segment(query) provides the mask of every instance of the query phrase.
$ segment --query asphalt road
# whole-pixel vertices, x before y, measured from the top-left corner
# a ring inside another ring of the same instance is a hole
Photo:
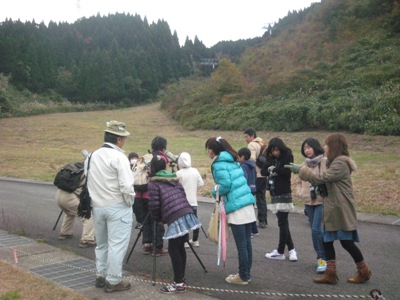
[[[319,275],[315,273],[316,256],[312,247],[310,229],[305,216],[301,214],[290,214],[289,221],[292,235],[298,255],[298,262],[268,260],[263,256],[277,247],[278,235],[276,216],[268,212],[268,227],[260,230],[260,235],[253,238],[253,255],[252,282],[247,286],[233,286],[225,283],[224,278],[229,274],[237,273],[237,254],[232,234],[228,241],[228,256],[224,266],[217,266],[217,246],[211,242],[200,231],[200,247],[194,248],[207,272],[203,268],[190,249],[187,250],[188,256],[186,275],[188,285],[192,286],[213,288],[206,293],[219,299],[227,298],[227,290],[241,290],[245,293],[228,293],[230,299],[309,299],[325,297],[365,298],[372,289],[378,288],[387,299],[400,299],[400,287],[398,280],[400,265],[400,226],[375,224],[360,222],[359,229],[361,240],[360,247],[373,275],[369,282],[358,285],[347,283],[346,279],[354,274],[356,269],[350,255],[341,248],[340,244],[336,241],[337,269],[340,282],[336,285],[317,285],[312,282],[312,278]],[[91,259],[95,259],[93,248],[82,249],[78,248],[81,226],[79,220],[75,224],[74,238],[60,242],[57,238],[61,223],[52,231],[60,211],[55,201],[56,188],[51,184],[5,181],[0,181],[0,228],[15,234],[20,234],[73,252]],[[141,237],[124,268],[136,274],[151,278],[153,270],[153,257],[141,253]],[[173,276],[169,256],[156,258],[156,279],[170,281]],[[198,215],[206,231],[213,204],[200,202]],[[133,244],[140,231],[133,228],[128,253],[132,248]],[[220,293],[214,289],[223,289]],[[305,298],[302,294],[310,295]]]

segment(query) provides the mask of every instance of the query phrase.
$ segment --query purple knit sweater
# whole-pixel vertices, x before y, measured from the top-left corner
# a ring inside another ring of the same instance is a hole
[[[169,225],[181,217],[189,213],[194,212],[186,197],[185,191],[178,178],[151,177],[148,185],[149,195],[149,209],[153,218],[157,221],[161,221],[165,224]]]

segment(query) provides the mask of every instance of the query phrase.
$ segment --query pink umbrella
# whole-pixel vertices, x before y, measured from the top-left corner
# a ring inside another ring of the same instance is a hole
[[[221,255],[225,268],[226,254],[226,213],[225,208],[224,197],[219,195],[219,187],[217,184],[216,189],[216,197],[218,200],[219,212],[220,214],[218,219],[219,221],[219,228],[218,226],[219,231],[218,246],[217,261],[217,265],[219,266],[221,262]]]
[[[226,229],[227,231],[226,224],[227,224],[226,219],[226,213],[225,208],[224,197],[221,197],[220,210],[220,222],[221,240],[220,238],[221,244],[221,250],[222,258],[225,268],[226,254]]]
[[[219,192],[217,189],[217,199],[219,199],[218,204],[218,209],[219,213],[218,220],[218,239],[217,258],[217,263],[218,267],[220,265],[222,250],[222,235],[221,216],[221,209],[223,202],[219,196]]]

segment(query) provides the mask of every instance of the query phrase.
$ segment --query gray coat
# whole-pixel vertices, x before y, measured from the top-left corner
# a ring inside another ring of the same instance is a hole
[[[308,181],[314,185],[319,185],[325,183],[328,191],[328,196],[324,200],[324,205],[323,226],[326,231],[336,231],[340,230],[349,231],[357,230],[357,217],[355,207],[354,196],[352,184],[351,173],[356,170],[356,166],[353,160],[347,156],[339,156],[333,160],[326,172],[319,174],[314,174],[308,166],[304,166],[300,169],[299,176],[300,180]]]

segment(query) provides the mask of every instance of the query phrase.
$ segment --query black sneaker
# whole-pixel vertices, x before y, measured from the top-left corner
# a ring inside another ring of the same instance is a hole
[[[131,288],[131,284],[127,280],[123,280],[117,284],[113,285],[107,282],[105,283],[104,292],[109,293],[120,291],[124,291],[127,290]]]
[[[95,286],[98,288],[103,288],[105,286],[106,282],[105,278],[103,277],[96,277]]]
[[[58,237],[59,240],[64,240],[72,238],[73,237],[72,233],[71,235],[61,235],[61,233]]]
[[[259,222],[259,228],[266,228],[267,226],[266,222]]]
[[[84,242],[80,242],[78,246],[80,248],[96,247],[96,242],[94,241],[86,241]]]

